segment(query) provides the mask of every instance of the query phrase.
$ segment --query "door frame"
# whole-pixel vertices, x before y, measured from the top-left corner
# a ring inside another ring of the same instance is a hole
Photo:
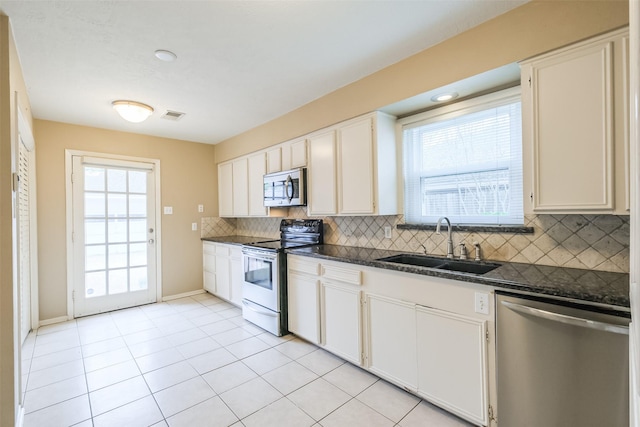
[[[94,152],[81,150],[65,149],[65,179],[66,213],[66,245],[67,267],[67,319],[70,320],[74,318],[74,304],[73,300],[74,280],[74,254],[72,237],[73,225],[73,194],[71,177],[73,168],[73,163],[72,158],[75,156],[87,156],[112,160],[118,160],[151,163],[154,165],[156,207],[155,205],[156,225],[155,229],[156,253],[156,302],[162,301],[162,266],[161,261],[162,257],[161,208],[161,197],[160,160],[148,158]]]

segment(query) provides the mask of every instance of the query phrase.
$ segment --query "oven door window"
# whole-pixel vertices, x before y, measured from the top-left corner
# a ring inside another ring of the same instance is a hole
[[[272,277],[273,267],[273,261],[250,257],[245,257],[244,281],[269,290],[273,290],[273,281]]]

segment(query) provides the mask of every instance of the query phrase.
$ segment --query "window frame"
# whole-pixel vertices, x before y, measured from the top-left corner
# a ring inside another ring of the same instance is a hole
[[[405,130],[411,129],[451,119],[513,103],[517,101],[522,103],[521,94],[520,85],[451,104],[444,105],[427,111],[402,118],[397,121],[399,141],[398,145],[401,155],[400,168],[402,175],[402,189],[405,223],[409,225],[424,226],[435,224],[435,220],[418,221],[419,215],[407,215],[409,210],[409,198],[416,198],[421,199],[420,185],[412,185],[413,195],[409,194],[406,164],[408,157],[406,152],[407,144],[404,139]],[[517,214],[517,221],[510,221],[502,222],[497,220],[504,217],[495,216],[496,221],[490,222],[464,222],[455,220],[451,221],[457,225],[485,227],[520,227],[524,225],[524,219],[523,166],[522,137],[518,145],[520,160],[519,167],[512,168],[510,163],[509,168],[510,174],[519,173],[519,187],[515,190],[520,190],[520,194],[516,193],[510,193],[511,200],[521,204],[520,210]],[[521,118],[520,132],[522,136],[523,122]],[[422,174],[418,179],[423,179],[429,176]],[[422,152],[422,148],[418,147],[414,150]],[[415,154],[412,158],[418,158]],[[511,183],[513,178],[509,178]],[[513,218],[513,214],[508,217]]]

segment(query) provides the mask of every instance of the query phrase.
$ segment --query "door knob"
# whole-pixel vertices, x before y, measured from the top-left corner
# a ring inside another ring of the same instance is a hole
[[[154,244],[154,239],[149,239],[148,243],[149,241],[149,244]]]

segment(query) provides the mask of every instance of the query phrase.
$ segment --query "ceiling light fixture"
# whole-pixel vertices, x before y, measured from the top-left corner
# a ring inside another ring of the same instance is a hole
[[[123,119],[133,123],[138,123],[147,119],[155,110],[150,106],[139,102],[124,100],[118,100],[111,103],[113,107]]]
[[[445,102],[454,99],[458,97],[458,93],[454,92],[450,92],[448,93],[444,93],[437,95],[434,96],[430,99],[434,102]]]
[[[168,62],[172,62],[176,60],[177,59],[177,55],[171,51],[165,50],[160,49],[155,51],[154,54],[157,58],[163,61]]]

